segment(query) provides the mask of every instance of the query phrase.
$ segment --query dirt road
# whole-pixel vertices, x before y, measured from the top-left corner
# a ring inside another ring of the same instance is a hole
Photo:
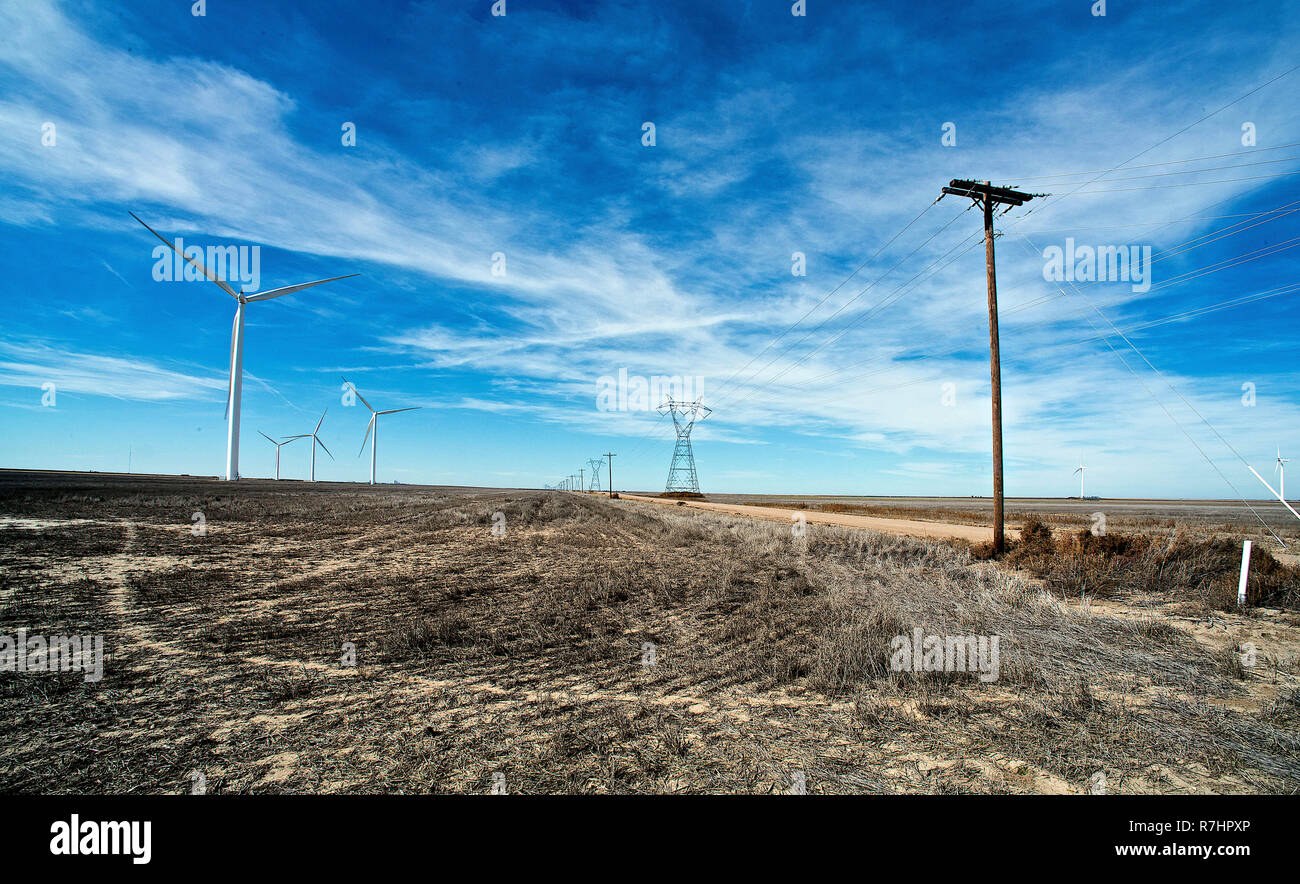
[[[788,523],[798,514],[802,514],[808,523],[836,525],[844,527],[869,529],[888,533],[927,538],[961,539],[973,542],[991,541],[993,536],[992,527],[968,525],[931,521],[878,517],[826,512],[700,501],[685,501],[686,506],[726,513]],[[679,501],[672,499],[623,494],[623,498],[645,501],[674,507]],[[1018,529],[1006,528],[1007,537],[1018,537]]]

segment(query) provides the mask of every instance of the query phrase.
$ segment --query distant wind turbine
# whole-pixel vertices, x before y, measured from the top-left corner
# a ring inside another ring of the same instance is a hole
[[[290,440],[301,438],[310,438],[314,440],[311,447],[310,466],[310,481],[315,482],[315,453],[316,445],[319,445],[333,461],[332,454],[319,438],[318,433],[328,408],[322,414],[315,428],[311,434],[300,434],[289,438]]]
[[[1279,496],[1285,499],[1284,478],[1284,465],[1290,460],[1281,458],[1280,453],[1280,447],[1278,447],[1275,469],[1275,474],[1279,475]]]
[[[1300,513],[1287,502],[1285,498],[1279,490],[1275,490],[1251,465],[1247,463],[1247,468],[1258,481],[1262,484],[1298,519],[1300,519]],[[1283,543],[1284,548],[1286,543]],[[1278,457],[1280,458],[1280,451]]]
[[[289,437],[279,442],[259,430],[259,435],[261,435],[274,445],[276,446],[276,472],[275,479],[278,481],[280,477],[280,451],[281,447],[301,437],[297,436]]]
[[[1084,491],[1084,482],[1086,467],[1081,461],[1079,467],[1074,472],[1080,475],[1080,500],[1083,500],[1085,496]]]
[[[390,414],[419,409],[420,407],[411,407],[381,411],[376,411],[361,395],[355,386],[344,377],[344,382],[351,388],[353,392],[365,405],[372,415],[361,447],[358,456],[364,451],[367,441],[370,440],[371,447],[370,474],[369,484],[376,484],[377,418],[381,415]],[[373,441],[371,439],[372,430],[374,435]]]
[[[217,274],[207,269],[204,265],[177,249],[174,244],[163,237],[132,212],[130,215],[188,263],[237,301],[237,307],[232,326],[230,361],[226,410],[228,428],[226,479],[231,481],[239,479],[238,460],[241,392],[242,388],[242,359],[244,316],[245,305],[250,302],[273,299],[324,283],[354,277],[360,274],[351,274],[282,287],[246,295],[242,288],[237,292]]]

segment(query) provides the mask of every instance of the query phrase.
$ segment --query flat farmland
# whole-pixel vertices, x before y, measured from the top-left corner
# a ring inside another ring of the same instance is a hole
[[[1243,611],[1221,604],[1220,590],[1236,583],[1209,542],[1092,549],[1070,534],[1028,527],[1016,561],[986,561],[967,545],[825,524],[797,536],[788,524],[630,499],[544,491],[242,481],[6,472],[0,475],[0,633],[102,635],[104,677],[91,683],[78,672],[0,672],[0,790],[21,793],[238,793],[786,793],[1230,793],[1293,792],[1300,787],[1300,622],[1294,610],[1295,571],[1262,563]],[[919,629],[925,635],[998,637],[1000,654],[994,671],[900,671],[890,643]],[[1033,565],[1043,556],[1108,569],[1037,577]],[[1124,576],[1159,553],[1162,566],[1141,580]]]
[[[1062,524],[1091,525],[1094,513],[1104,512],[1108,522],[1135,529],[1182,528],[1254,534],[1264,534],[1266,525],[1290,543],[1291,539],[1300,540],[1300,522],[1276,500],[1176,500],[1088,498],[1009,498],[1005,499],[1006,518],[1013,524],[1031,516]],[[807,508],[992,526],[992,499],[976,497],[917,497],[806,495],[707,494],[708,502],[783,508]]]

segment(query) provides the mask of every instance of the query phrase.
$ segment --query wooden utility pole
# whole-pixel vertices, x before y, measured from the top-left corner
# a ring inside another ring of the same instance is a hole
[[[612,453],[606,453],[602,456],[608,458],[609,470],[609,484],[608,495],[611,499],[614,492],[612,477],[612,460],[616,455]]]
[[[1001,553],[1005,550],[1003,476],[1002,429],[999,332],[996,285],[993,214],[994,206],[1019,206],[1039,195],[1026,193],[1007,188],[991,186],[988,181],[978,182],[954,178],[942,193],[971,198],[983,208],[986,252],[992,413],[992,442],[994,498],[994,553]]]

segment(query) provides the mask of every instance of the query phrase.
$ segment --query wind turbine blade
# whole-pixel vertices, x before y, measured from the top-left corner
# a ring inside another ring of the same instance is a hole
[[[374,426],[377,415],[372,414],[372,418],[368,424],[365,436],[361,448],[359,449],[358,458],[364,450],[364,449],[370,436],[371,430]]]
[[[192,266],[199,270],[205,277],[219,286],[233,297],[238,298],[238,294],[223,280],[215,274],[207,270],[205,266],[196,262],[175,247],[173,243],[162,236],[133,213],[128,213],[160,240]]]
[[[307,434],[302,434],[286,437],[279,443],[281,445],[288,444],[301,438],[305,438]]]
[[[405,411],[421,409],[423,407],[408,407],[406,408],[396,409],[377,412],[377,414],[391,414]]]
[[[324,417],[327,412],[327,409],[324,410],[314,430],[312,436],[319,432],[320,427],[323,422]]]
[[[273,439],[264,433],[258,430],[260,436],[261,435],[273,444],[280,444]]]
[[[348,381],[347,377],[343,377],[344,382],[351,388],[354,393],[373,414],[375,410],[373,408],[364,398],[359,392],[359,391],[352,382]]]
[[[275,298],[328,282],[359,276],[361,274],[349,274],[344,276],[322,279],[305,283],[272,289],[246,296],[246,301],[257,301]]]
[[[333,461],[333,457],[329,450],[319,438],[313,437],[316,444],[320,445],[330,457]]]

